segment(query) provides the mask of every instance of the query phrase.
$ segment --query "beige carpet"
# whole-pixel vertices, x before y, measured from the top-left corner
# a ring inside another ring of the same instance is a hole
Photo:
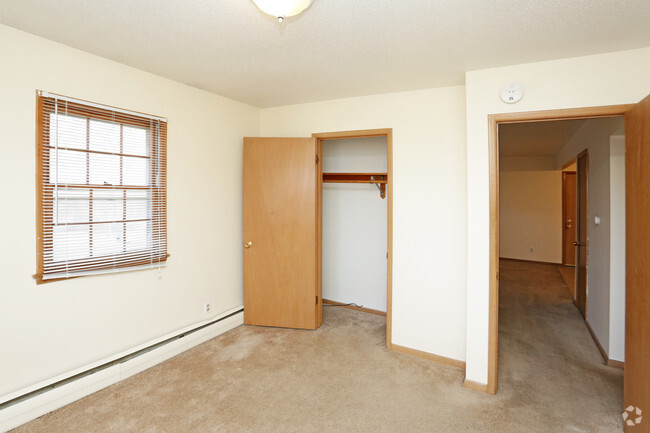
[[[450,367],[388,351],[384,348],[385,318],[338,307],[325,307],[325,325],[316,332],[242,326],[133,377],[42,417],[17,429],[14,433],[171,432],[508,432],[516,433],[557,432],[621,432],[622,371],[604,365],[578,313],[568,299],[567,290],[555,266],[505,262],[501,274],[500,389],[495,397],[462,388],[463,371]],[[446,330],[422,330],[423,335]]]

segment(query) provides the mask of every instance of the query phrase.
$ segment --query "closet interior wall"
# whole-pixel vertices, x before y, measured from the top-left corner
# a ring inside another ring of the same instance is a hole
[[[323,211],[322,294],[324,300],[346,303],[352,302],[370,309],[387,312],[387,199],[382,199],[379,190],[373,183],[332,183],[324,182],[322,191],[323,197],[322,207]],[[387,141],[385,136],[371,137],[323,140],[322,145],[323,173],[387,173]]]

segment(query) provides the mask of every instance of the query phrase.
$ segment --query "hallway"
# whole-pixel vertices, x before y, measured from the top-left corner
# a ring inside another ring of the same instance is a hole
[[[538,408],[537,416],[548,419],[550,431],[585,432],[622,432],[622,420],[623,370],[606,366],[577,309],[573,303],[568,289],[556,265],[515,261],[502,259],[500,263],[499,316],[499,392],[513,396],[511,403],[514,407],[524,405]]]

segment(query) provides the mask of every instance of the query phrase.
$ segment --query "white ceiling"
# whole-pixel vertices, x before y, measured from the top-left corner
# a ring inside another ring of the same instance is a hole
[[[507,65],[650,46],[650,0],[315,0],[306,12],[281,24],[260,12],[250,0],[1,0],[0,5],[0,22],[25,31],[249,104],[264,107],[441,86],[464,84],[464,71]]]

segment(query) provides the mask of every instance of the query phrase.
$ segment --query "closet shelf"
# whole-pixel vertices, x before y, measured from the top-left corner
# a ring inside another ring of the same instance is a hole
[[[379,190],[381,198],[385,198],[385,192],[387,180],[387,173],[323,173],[322,181],[326,183],[366,183],[375,184]]]

